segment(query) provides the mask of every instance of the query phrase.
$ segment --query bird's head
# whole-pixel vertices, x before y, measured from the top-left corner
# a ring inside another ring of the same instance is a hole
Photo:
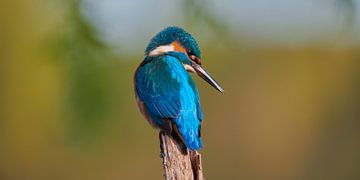
[[[201,54],[200,49],[195,39],[187,32],[183,29],[178,27],[167,27],[152,38],[146,49],[146,56],[150,56],[155,57],[153,56],[169,55],[177,57],[187,71],[195,73],[215,88],[222,93],[224,92],[220,85],[219,85],[201,65]]]

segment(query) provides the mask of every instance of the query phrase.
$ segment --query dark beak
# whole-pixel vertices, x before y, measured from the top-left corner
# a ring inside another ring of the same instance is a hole
[[[195,62],[192,62],[192,66],[198,75],[212,86],[219,91],[219,92],[224,93],[224,91],[221,87],[210,75],[202,66]]]

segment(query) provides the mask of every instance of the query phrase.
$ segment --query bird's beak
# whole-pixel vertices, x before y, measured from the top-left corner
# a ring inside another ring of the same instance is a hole
[[[219,91],[219,92],[224,93],[224,91],[221,87],[210,75],[202,66],[195,62],[192,62],[192,66],[195,71],[198,75],[212,86]]]

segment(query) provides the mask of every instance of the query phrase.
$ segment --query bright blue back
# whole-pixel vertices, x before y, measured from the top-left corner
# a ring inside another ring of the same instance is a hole
[[[192,79],[179,60],[173,56],[163,55],[164,56],[152,57],[148,57],[143,64],[137,71],[135,76],[136,90],[141,101],[143,101],[150,117],[158,126],[162,125],[164,119],[169,119],[175,123],[185,142],[187,147],[191,150],[199,150],[202,146],[202,141],[200,135],[200,123],[203,118],[202,110],[201,110],[198,93],[194,83]]]

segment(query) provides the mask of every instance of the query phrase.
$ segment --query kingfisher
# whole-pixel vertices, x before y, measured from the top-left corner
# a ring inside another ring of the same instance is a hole
[[[181,28],[173,26],[166,28],[154,36],[146,48],[145,53],[145,57],[136,70],[134,77],[134,86],[137,103],[139,110],[152,127],[156,129],[164,132],[175,139],[185,148],[191,150],[198,150],[202,148],[201,127],[201,123],[204,118],[200,103],[198,91],[192,78],[188,73],[195,73],[216,89],[222,93],[224,92],[221,87],[202,66],[200,49],[196,41],[188,32]]]

